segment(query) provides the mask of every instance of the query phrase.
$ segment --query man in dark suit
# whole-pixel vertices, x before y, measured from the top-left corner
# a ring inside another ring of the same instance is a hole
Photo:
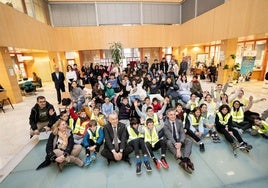
[[[176,118],[176,110],[172,108],[169,108],[166,113],[168,118],[165,121],[163,129],[166,140],[167,147],[174,156],[176,160],[180,159],[181,161],[179,164],[185,171],[191,174],[193,172],[190,170],[194,170],[194,166],[193,164],[189,158],[191,153],[192,146],[192,142],[190,139],[186,138],[184,130],[182,121]]]
[[[65,92],[65,83],[64,85],[65,78],[63,72],[61,72],[59,71],[59,67],[57,66],[54,67],[55,72],[54,72],[51,74],[53,82],[54,82],[57,93],[57,96],[58,104],[62,103],[61,102],[61,92],[59,91]]]
[[[118,116],[116,112],[112,112],[108,117],[108,119],[109,123],[108,123],[104,126],[104,130],[105,140],[104,148],[101,152],[101,155],[107,159],[108,165],[110,164],[110,161],[118,161],[123,160],[129,163],[130,164],[129,158],[128,156],[132,151],[133,150],[131,146],[127,145],[127,132],[125,124],[119,122],[118,120]]]

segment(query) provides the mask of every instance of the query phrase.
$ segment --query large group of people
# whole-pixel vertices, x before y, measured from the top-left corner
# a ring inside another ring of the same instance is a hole
[[[150,66],[146,57],[143,62],[128,66],[124,69],[113,62],[108,68],[101,65],[85,64],[79,72],[77,65],[73,67],[68,65],[66,76],[56,67],[51,79],[55,82],[58,104],[63,101],[66,108],[57,115],[53,106],[47,102],[44,96],[37,96],[37,104],[31,109],[30,122],[31,127],[30,136],[37,135],[42,131],[52,130],[48,140],[46,148],[47,156],[44,164],[56,163],[61,171],[66,163],[73,163],[81,167],[90,165],[101,155],[106,159],[109,166],[112,161],[124,161],[130,164],[129,154],[134,151],[136,167],[136,174],[142,174],[141,167],[143,161],[147,172],[153,171],[150,162],[151,160],[157,169],[163,168],[168,169],[170,165],[166,159],[167,150],[171,153],[182,169],[190,174],[195,170],[194,164],[190,158],[192,147],[199,145],[200,152],[205,152],[205,145],[203,140],[208,135],[215,144],[221,141],[219,133],[230,143],[232,150],[241,149],[249,150],[253,147],[242,138],[245,131],[253,135],[261,134],[266,139],[268,135],[268,124],[260,118],[258,113],[249,111],[255,101],[251,95],[247,100],[241,87],[227,96],[226,92],[228,81],[224,86],[218,84],[209,91],[203,91],[202,87],[197,75],[193,75],[192,80],[188,82],[187,67],[187,58],[180,63],[173,57],[169,63],[163,58],[159,63],[156,59]],[[71,99],[62,99],[59,91],[65,91],[65,78],[69,87]],[[83,87],[86,83],[92,86],[91,94],[86,96]],[[85,156],[83,160],[78,157],[83,146],[85,150]],[[210,79],[214,82],[215,77],[210,69]],[[154,152],[160,149],[160,156]]]

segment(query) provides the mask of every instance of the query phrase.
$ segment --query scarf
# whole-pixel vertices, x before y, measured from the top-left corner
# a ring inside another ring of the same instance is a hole
[[[58,134],[59,138],[58,139],[58,148],[65,150],[67,148],[68,142],[68,137],[67,132],[60,132],[59,130]]]

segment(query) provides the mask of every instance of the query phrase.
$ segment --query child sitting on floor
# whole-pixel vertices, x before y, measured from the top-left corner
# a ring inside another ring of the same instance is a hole
[[[253,131],[252,129],[251,134],[252,135],[254,136],[259,134],[265,138],[268,139],[268,123],[265,121],[260,119],[262,118],[258,117],[255,119],[254,120],[254,125],[252,127]]]
[[[94,120],[90,120],[88,126],[87,132],[83,139],[82,145],[85,147],[86,151],[86,153],[85,166],[89,166],[91,162],[95,160],[99,151],[101,145],[103,144],[104,136],[103,128],[97,124],[98,123]],[[91,154],[90,156],[90,152],[93,152],[92,156]]]

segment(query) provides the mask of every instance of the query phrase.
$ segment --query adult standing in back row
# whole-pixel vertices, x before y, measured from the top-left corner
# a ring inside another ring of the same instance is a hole
[[[70,93],[72,91],[72,87],[71,85],[73,81],[77,81],[77,75],[75,71],[73,69],[71,65],[69,65],[67,66],[66,79],[68,83],[68,89]]]
[[[62,103],[61,102],[61,92],[59,91],[65,92],[65,86],[64,82],[65,78],[63,72],[61,72],[59,71],[59,67],[57,66],[54,67],[55,72],[54,72],[51,74],[53,82],[54,82],[57,93],[57,96],[58,104]]]
[[[186,57],[183,57],[183,59],[181,63],[180,62],[179,75],[184,75],[182,74],[186,75],[188,68],[188,62]]]

